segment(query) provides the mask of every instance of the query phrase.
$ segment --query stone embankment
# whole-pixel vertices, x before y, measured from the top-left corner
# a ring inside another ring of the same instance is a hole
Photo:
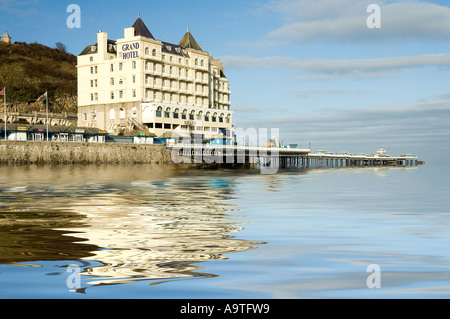
[[[9,141],[0,141],[0,164],[158,164],[162,165],[167,164],[173,164],[171,157],[171,151],[163,145],[146,145],[102,143],[78,143],[56,142]]]

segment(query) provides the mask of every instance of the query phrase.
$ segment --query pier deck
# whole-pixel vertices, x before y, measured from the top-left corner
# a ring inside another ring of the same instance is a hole
[[[415,166],[425,164],[414,155],[388,156],[382,148],[372,155],[363,154],[355,155],[345,153],[341,154],[337,154],[325,153],[321,151],[312,154],[310,149],[263,147],[246,146],[232,145],[203,146],[193,145],[175,145],[170,147],[172,148],[172,159],[176,162],[203,164],[219,164],[219,166],[243,166],[247,167],[270,166],[275,166],[279,168],[301,168],[324,167],[341,167],[364,166]]]

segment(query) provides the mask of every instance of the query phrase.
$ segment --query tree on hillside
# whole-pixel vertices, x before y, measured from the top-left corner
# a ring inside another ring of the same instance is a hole
[[[61,51],[62,52],[68,52],[66,51],[66,47],[63,43],[59,42],[56,42],[56,46],[57,50]]]

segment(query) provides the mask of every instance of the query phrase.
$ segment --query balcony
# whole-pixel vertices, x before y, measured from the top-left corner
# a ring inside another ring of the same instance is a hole
[[[195,91],[196,95],[205,96],[207,97],[208,96],[208,92],[200,91],[196,91],[196,93]]]

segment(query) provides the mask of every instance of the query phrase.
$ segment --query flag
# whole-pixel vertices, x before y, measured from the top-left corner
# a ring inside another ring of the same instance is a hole
[[[37,103],[40,103],[46,100],[47,98],[47,92],[46,92],[40,96],[37,100]]]
[[[5,89],[7,88],[3,88],[0,92],[0,95],[5,95]]]

